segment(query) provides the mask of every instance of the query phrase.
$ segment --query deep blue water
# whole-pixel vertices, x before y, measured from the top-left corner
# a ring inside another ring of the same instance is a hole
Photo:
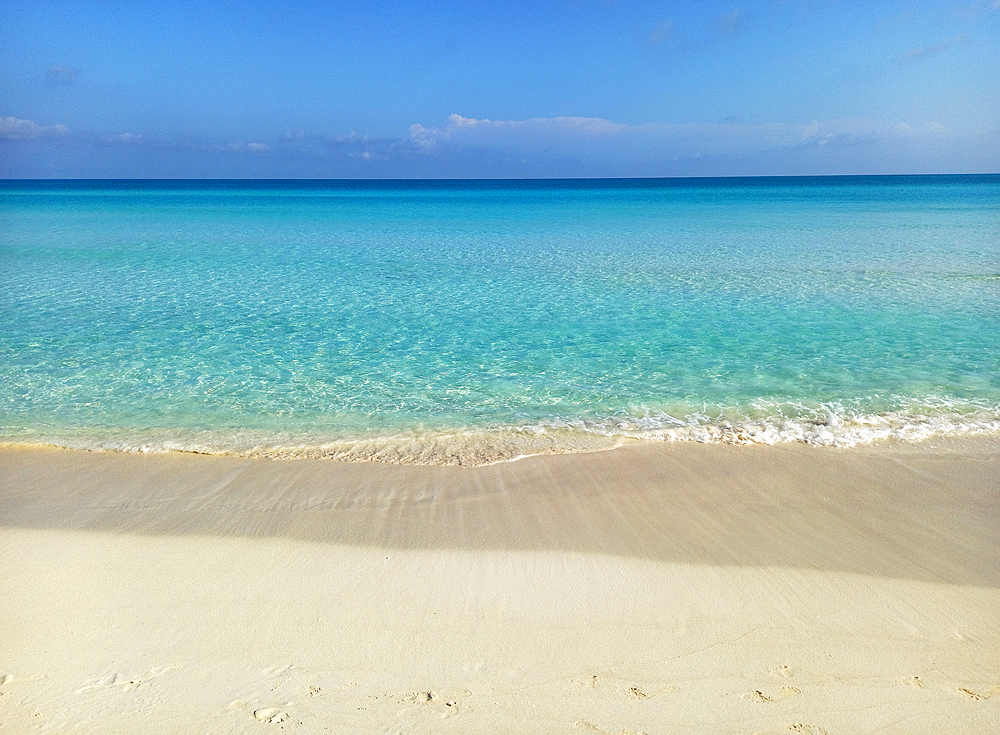
[[[0,181],[0,441],[98,448],[232,452],[270,456],[324,455],[420,462],[485,462],[533,452],[595,448],[629,438],[851,444],[1000,431],[1000,176],[894,176],[888,177],[492,181]]]

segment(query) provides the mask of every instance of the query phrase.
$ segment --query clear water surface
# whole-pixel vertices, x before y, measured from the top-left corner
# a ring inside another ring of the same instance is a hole
[[[0,441],[78,447],[477,464],[539,452],[593,449],[632,439],[853,445],[886,439],[916,441],[937,435],[1000,434],[1000,176],[493,181],[0,181]]]

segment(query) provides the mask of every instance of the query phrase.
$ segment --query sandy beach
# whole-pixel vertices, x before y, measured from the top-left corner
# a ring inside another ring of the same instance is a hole
[[[140,455],[9,448],[0,450],[0,733],[574,733],[810,733],[986,733],[1000,728],[1000,452],[995,441],[840,449],[637,444],[600,453],[536,457],[480,468],[399,466],[312,460],[274,461],[176,454]]]

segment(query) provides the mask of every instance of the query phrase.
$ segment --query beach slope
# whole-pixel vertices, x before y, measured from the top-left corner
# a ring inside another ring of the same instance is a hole
[[[1000,451],[994,442],[851,449],[638,444],[600,453],[536,457],[480,468],[394,466],[313,460],[275,461],[174,454],[142,455],[0,448],[0,733],[357,733],[788,733],[984,733],[1000,727]]]

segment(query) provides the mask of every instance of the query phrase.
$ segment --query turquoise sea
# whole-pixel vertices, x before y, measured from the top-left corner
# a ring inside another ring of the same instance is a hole
[[[184,451],[277,457],[320,456],[401,462],[478,464],[541,452],[597,449],[626,441],[793,442],[838,446],[1000,433],[1000,175],[700,179],[467,181],[0,181],[0,442],[133,451]]]

